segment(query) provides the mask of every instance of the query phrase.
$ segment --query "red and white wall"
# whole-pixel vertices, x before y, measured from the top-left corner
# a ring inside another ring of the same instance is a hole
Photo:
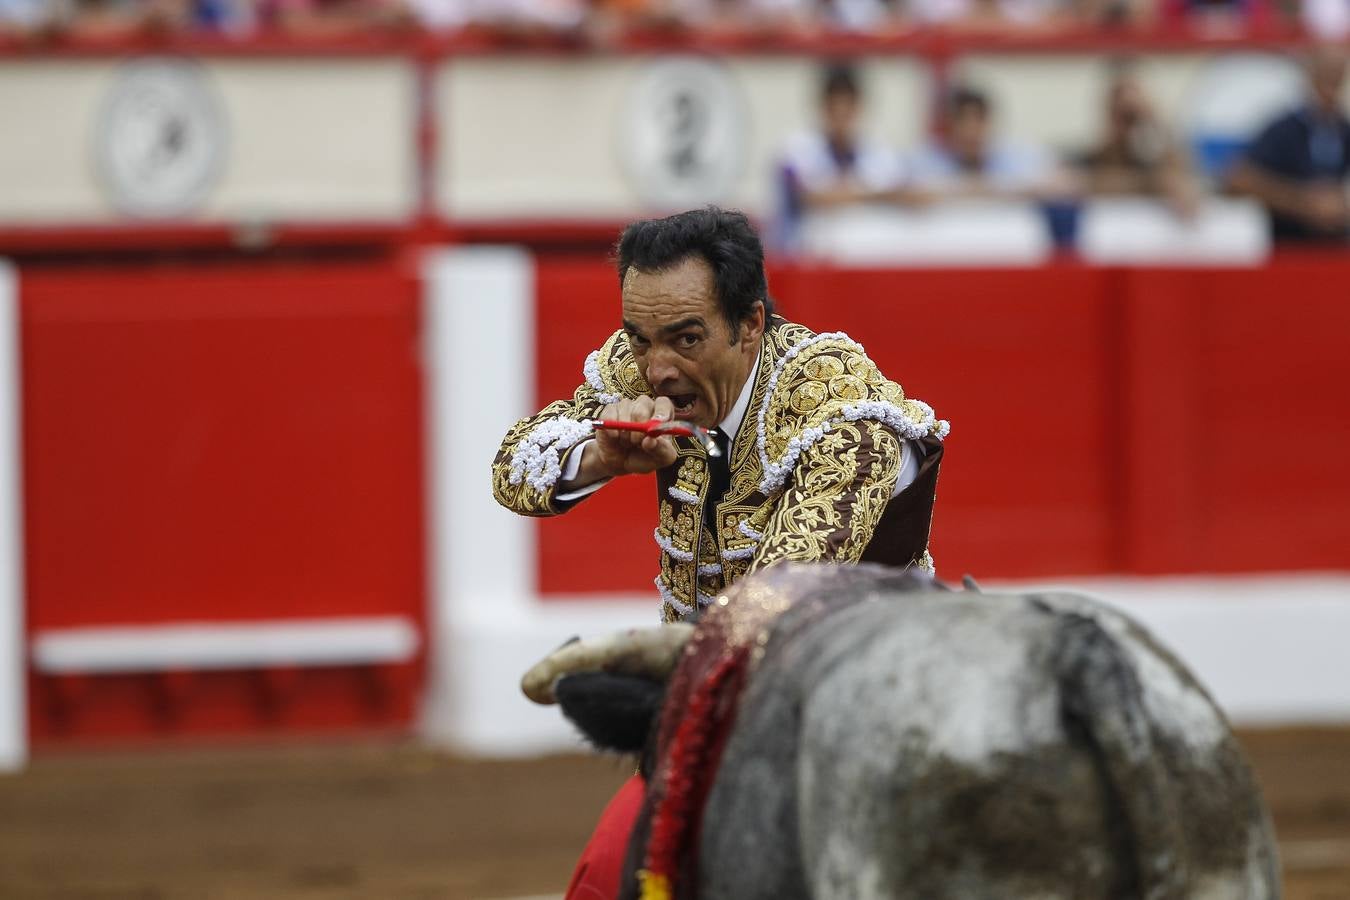
[[[21,371],[15,270],[8,263],[0,262],[0,771],[22,766],[27,756],[27,731],[25,604],[23,571],[22,476],[19,436],[20,432],[20,409],[19,390]]]
[[[988,586],[1062,585],[1087,590],[1134,611],[1191,662],[1234,718],[1253,723],[1350,720],[1350,668],[1339,639],[1350,626],[1350,554],[1344,515],[1350,508],[1346,406],[1333,387],[1350,376],[1339,342],[1350,326],[1342,289],[1350,278],[1350,260],[1331,256],[1282,258],[1256,269],[1105,269],[1071,265],[996,271],[852,270],[776,267],[770,281],[783,313],[816,328],[843,329],[862,341],[881,366],[954,422],[939,490],[932,548],[942,577],[955,581],[968,572]],[[525,705],[514,686],[524,667],[572,634],[656,621],[656,601],[649,586],[657,551],[650,541],[651,485],[643,479],[616,483],[561,519],[531,520],[507,515],[492,502],[485,469],[507,424],[576,388],[584,356],[615,326],[618,285],[608,264],[599,259],[534,258],[513,251],[474,249],[443,253],[429,270],[429,336],[444,367],[430,377],[433,470],[446,473],[434,492],[437,636],[450,693],[428,705],[430,725],[461,748],[490,753],[575,745],[556,715]]]
[[[582,360],[614,327],[617,281],[604,259],[541,256],[513,247],[458,247],[360,263],[6,268],[0,283],[0,488],[5,499],[0,542],[0,752],[13,766],[30,745],[413,728],[469,753],[522,753],[577,746],[555,711],[530,707],[516,687],[524,668],[567,637],[656,622],[648,481],[618,482],[560,520],[519,519],[492,502],[488,468],[506,426],[578,384]],[[987,585],[1077,585],[1134,610],[1192,663],[1238,721],[1350,721],[1350,667],[1341,642],[1350,627],[1350,478],[1343,336],[1350,331],[1350,259],[1297,255],[1254,269],[1102,269],[1069,264],[1018,270],[850,270],[774,267],[770,282],[784,313],[813,327],[848,330],[909,390],[952,420],[932,547],[943,577],[974,575]]]
[[[413,38],[400,42],[187,44],[176,46],[214,98],[222,154],[193,205],[154,217],[122,209],[95,156],[121,147],[106,111],[147,46],[108,44],[0,51],[0,123],[22,123],[0,147],[0,258],[0,359],[0,769],[57,745],[409,730],[461,751],[501,754],[578,747],[556,711],[530,707],[516,688],[523,669],[569,636],[655,622],[650,484],[620,481],[558,521],[518,519],[493,504],[487,469],[507,424],[576,386],[584,357],[616,326],[618,289],[602,251],[624,221],[651,212],[641,174],[623,161],[636,88],[672,54],[640,45],[596,54]],[[918,264],[951,259],[959,268],[884,268],[850,236],[834,257],[856,267],[774,266],[770,282],[785,314],[815,328],[848,330],[907,389],[953,421],[932,549],[945,578],[971,573],[988,585],[1056,582],[1081,586],[1133,609],[1193,663],[1234,717],[1247,722],[1350,720],[1350,667],[1340,637],[1350,632],[1350,411],[1347,407],[1350,261],[1343,255],[1268,255],[1250,208],[1220,203],[1184,227],[1163,211],[1097,206],[1084,211],[1083,263],[1059,261],[1042,233],[1013,258],[971,243],[967,226],[930,228]],[[741,178],[720,200],[768,217],[774,155],[786,136],[811,125],[820,59],[856,52],[869,83],[868,130],[904,148],[923,140],[936,87],[964,73],[989,83],[1008,132],[1063,147],[1090,139],[1111,50],[1133,52],[1162,111],[1185,128],[1240,129],[1298,91],[1287,64],[1260,42],[1224,42],[1265,56],[1211,57],[1206,47],[1141,39],[1041,40],[1023,47],[971,37],[915,37],[867,44],[690,44],[683,52],[716,59],[744,102]],[[1175,267],[1123,267],[1165,251]]]

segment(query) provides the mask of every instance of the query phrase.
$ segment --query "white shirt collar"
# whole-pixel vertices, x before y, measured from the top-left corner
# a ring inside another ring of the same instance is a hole
[[[718,425],[718,430],[727,436],[729,446],[735,440],[746,413],[752,394],[762,353],[757,352],[756,359],[736,402],[727,416]]]

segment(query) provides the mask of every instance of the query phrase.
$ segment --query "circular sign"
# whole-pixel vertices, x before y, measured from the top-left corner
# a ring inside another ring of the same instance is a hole
[[[192,63],[154,60],[132,63],[117,74],[103,105],[96,133],[97,167],[116,207],[124,213],[143,216],[174,216],[187,213],[199,205],[220,178],[227,135],[224,112],[202,69]]]
[[[748,109],[739,85],[723,65],[699,58],[665,58],[644,66],[628,91],[619,127],[621,163],[636,192],[647,203],[658,207],[681,208],[723,201],[730,195],[746,167],[748,144]]]

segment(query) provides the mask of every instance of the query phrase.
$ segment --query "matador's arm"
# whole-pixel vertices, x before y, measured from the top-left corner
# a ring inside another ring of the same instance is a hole
[[[749,570],[753,571],[783,560],[856,562],[860,558],[890,500],[899,475],[902,459],[902,442],[891,429],[878,421],[865,420],[837,424],[803,453],[778,504],[767,523]]]
[[[553,402],[537,414],[520,420],[506,434],[492,465],[493,497],[503,506],[519,514],[531,516],[549,516],[564,512],[582,499],[580,495],[566,502],[557,500],[557,485],[567,457],[593,430],[588,420],[598,417],[605,405],[592,386],[584,384],[576,390],[572,399]]]

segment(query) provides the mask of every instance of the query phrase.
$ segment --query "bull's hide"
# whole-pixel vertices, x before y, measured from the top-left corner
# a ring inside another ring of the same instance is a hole
[[[688,830],[673,877],[675,896],[723,900],[755,898],[1000,898],[1211,898],[1215,900],[1263,900],[1279,896],[1278,862],[1268,816],[1247,764],[1221,712],[1184,666],[1131,619],[1099,603],[1069,594],[1001,595],[948,591],[915,577],[878,567],[780,566],[738,584],[700,622],[671,680],[655,755],[648,803],[631,839],[625,893],[637,896],[636,871],[653,858],[647,843],[671,778],[689,777],[669,755],[691,691],[710,670],[709,644],[746,648],[739,699],[722,697],[726,730],[717,769],[698,774],[707,789],[699,826]]]

